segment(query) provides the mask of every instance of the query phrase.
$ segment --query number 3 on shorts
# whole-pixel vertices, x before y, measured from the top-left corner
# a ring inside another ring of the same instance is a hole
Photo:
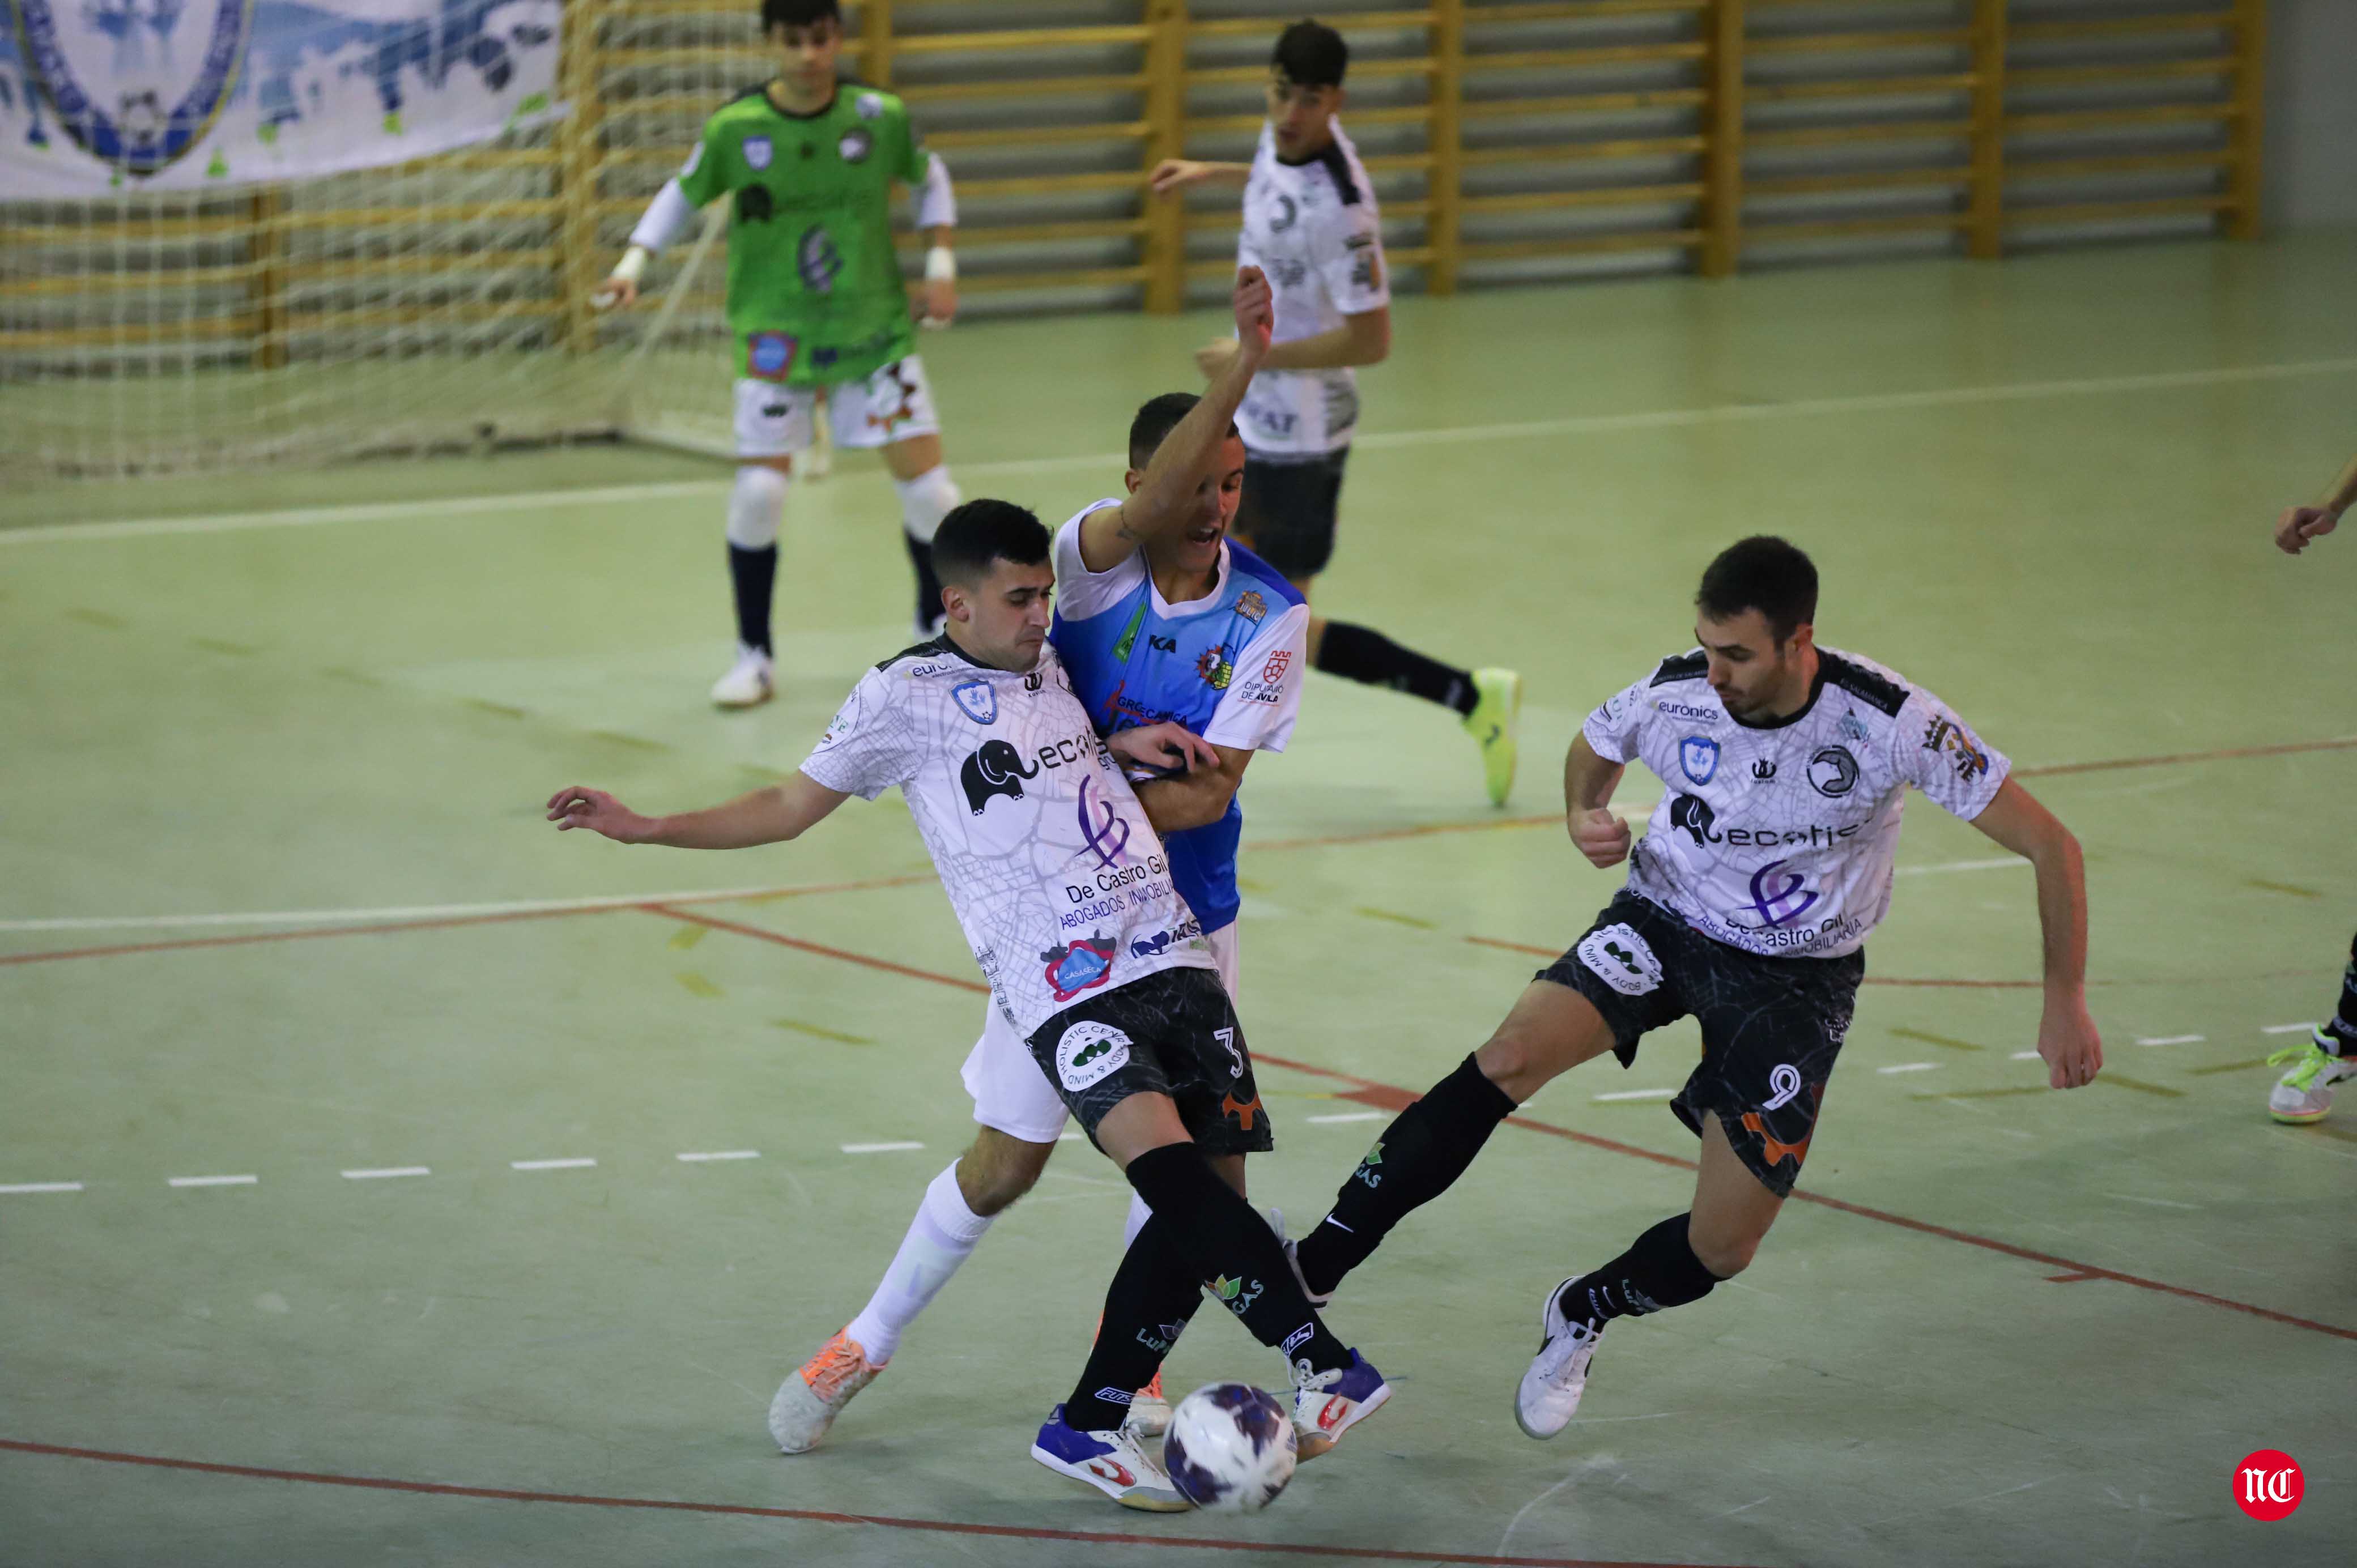
[[[1642,938],[1625,923],[1618,923],[1593,930],[1575,949],[1580,961],[1616,992],[1628,996],[1642,995],[1659,987],[1663,977],[1662,963]]]
[[[1214,1030],[1214,1036],[1227,1051],[1232,1062],[1232,1077],[1241,1079],[1244,1070],[1243,1059],[1235,1043],[1235,1030],[1230,1026]]]

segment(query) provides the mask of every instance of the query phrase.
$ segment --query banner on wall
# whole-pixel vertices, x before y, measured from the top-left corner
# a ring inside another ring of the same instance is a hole
[[[285,181],[399,163],[489,140],[510,127],[554,114],[562,0],[7,0],[9,27],[0,39],[0,199],[68,199],[145,190],[190,190]]]

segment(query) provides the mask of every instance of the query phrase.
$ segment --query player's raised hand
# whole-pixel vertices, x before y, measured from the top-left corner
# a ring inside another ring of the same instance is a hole
[[[560,832],[586,828],[620,843],[630,843],[645,842],[652,830],[653,821],[625,807],[609,793],[583,787],[571,785],[553,795],[547,803],[547,820],[557,823]]]
[[[1165,159],[1157,165],[1149,177],[1149,187],[1152,192],[1158,195],[1170,194],[1206,178],[1211,171],[1210,164],[1188,159]]]
[[[2285,553],[2297,555],[2312,541],[2334,531],[2339,521],[2338,516],[2321,506],[2295,506],[2287,509],[2278,519],[2275,532],[2275,543]]]
[[[628,307],[638,300],[640,291],[637,283],[630,277],[617,274],[608,276],[591,296],[592,306],[600,310]]]
[[[1198,767],[1217,770],[1222,763],[1218,753],[1211,744],[1177,723],[1167,722],[1125,729],[1109,737],[1107,744],[1117,758],[1129,765],[1165,773],[1193,772]]]
[[[2049,993],[2040,1020],[2038,1051],[2050,1069],[2050,1086],[2059,1090],[2077,1088],[2093,1081],[2104,1065],[2100,1034],[2085,1005],[2083,991],[2065,994]]]
[[[1628,823],[1609,811],[1599,808],[1572,814],[1568,822],[1570,835],[1578,850],[1598,868],[1609,868],[1626,858],[1633,839]]]
[[[1265,273],[1256,266],[1240,267],[1232,292],[1232,306],[1237,328],[1237,349],[1257,360],[1270,347],[1274,324],[1274,293]]]

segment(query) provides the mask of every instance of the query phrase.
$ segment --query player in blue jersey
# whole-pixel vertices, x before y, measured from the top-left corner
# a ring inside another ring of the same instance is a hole
[[[1232,996],[1237,982],[1235,857],[1242,821],[1235,790],[1255,750],[1282,751],[1293,728],[1305,667],[1308,607],[1279,573],[1226,538],[1241,499],[1246,451],[1232,421],[1267,345],[1247,318],[1270,310],[1266,281],[1245,268],[1235,300],[1242,340],[1257,344],[1201,395],[1174,392],[1147,402],[1131,425],[1125,495],[1087,507],[1057,532],[1052,552],[1059,595],[1052,640],[1077,694],[1101,734],[1170,721],[1203,741],[1166,777],[1138,784],[1138,797],[1169,855],[1171,876],[1193,919],[1137,942],[1205,940]],[[989,1007],[983,1034],[962,1069],[979,1127],[970,1148],[932,1181],[899,1250],[866,1308],[781,1384],[770,1423],[783,1453],[804,1453],[820,1443],[835,1415],[884,1368],[904,1332],[972,1251],[996,1216],[1034,1187],[1067,1122],[1067,1108],[1014,1027]],[[1069,877],[1067,927],[1077,949],[1105,925],[1124,897],[1118,872]],[[1157,1372],[1131,1410],[1133,1425],[1157,1435],[1168,1419]],[[1153,1324],[1183,1324],[1200,1298],[1193,1281],[1157,1307]],[[1222,1112],[1244,1133],[1264,1115],[1257,1094]],[[1125,1245],[1145,1226],[1149,1211],[1134,1202]]]

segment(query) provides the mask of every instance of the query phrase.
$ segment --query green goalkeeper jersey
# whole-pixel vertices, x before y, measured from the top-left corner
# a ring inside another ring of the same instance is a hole
[[[726,306],[737,375],[802,387],[860,380],[914,350],[912,321],[890,230],[889,199],[893,181],[920,184],[931,162],[899,98],[845,81],[828,108],[806,118],[787,114],[759,88],[730,102],[711,117],[678,179],[685,197],[699,209],[726,192],[735,195],[728,244]]]

